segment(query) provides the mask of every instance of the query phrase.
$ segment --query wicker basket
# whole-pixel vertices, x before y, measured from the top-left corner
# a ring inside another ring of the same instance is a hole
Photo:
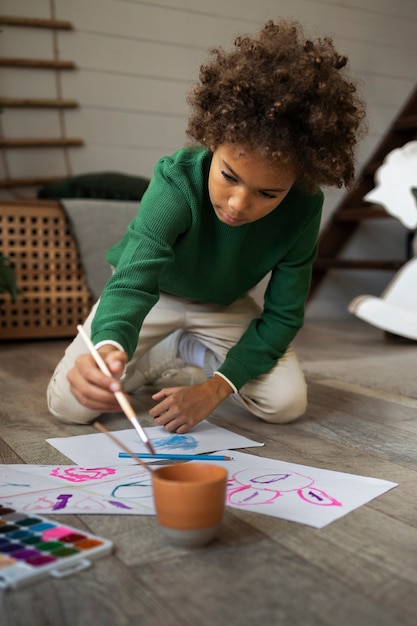
[[[33,200],[23,201],[0,201],[0,251],[14,262],[17,284],[21,294],[14,303],[8,294],[0,294],[0,340],[28,338],[68,337],[75,335],[77,324],[83,321],[89,312],[92,302],[91,294],[85,279],[76,243],[71,235],[64,211],[58,202]]]

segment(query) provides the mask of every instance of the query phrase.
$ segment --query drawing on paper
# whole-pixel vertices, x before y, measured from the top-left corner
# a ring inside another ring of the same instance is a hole
[[[156,451],[160,453],[166,452],[177,454],[186,453],[195,454],[215,452],[221,448],[231,449],[264,446],[262,444],[205,421],[195,427],[191,433],[183,434],[169,433],[160,427],[150,427],[145,429],[147,435]],[[117,446],[102,433],[47,439],[49,443],[70,459],[73,464],[84,467],[128,466],[135,464],[131,458],[119,458]],[[123,444],[136,453],[147,453],[146,448],[134,429],[129,428],[117,431],[117,437]]]
[[[148,498],[146,499],[152,498],[152,485],[151,480],[147,475],[142,480],[125,483],[116,486],[111,493],[112,497],[120,499],[141,498],[139,499]]]
[[[343,506],[341,502],[314,486],[316,481],[312,478],[295,472],[278,471],[246,469],[237,472],[228,480],[227,491],[227,502],[232,505],[238,505],[243,507],[249,505],[265,505],[273,502],[278,498],[287,494],[295,494],[307,503],[323,506]]]
[[[145,468],[131,467],[111,467],[89,468],[74,466],[16,466],[8,466],[7,473],[10,477],[9,481],[4,480],[0,486],[0,502],[5,499],[16,504],[20,510],[47,513],[109,513],[154,514],[152,487],[149,473]],[[31,477],[31,482],[15,480],[22,475]],[[67,485],[62,488],[63,481]]]
[[[98,480],[107,476],[115,474],[115,468],[95,468],[73,467],[57,467],[51,470],[51,476],[55,476],[67,480],[67,481],[79,483],[91,480]]]
[[[215,461],[227,469],[229,477],[225,503],[232,508],[263,514],[320,528],[336,520],[396,486],[393,482],[300,465],[231,450],[219,450],[217,454],[227,454],[234,458],[230,461]],[[44,513],[155,515],[151,476],[148,470],[140,466],[96,466],[91,468],[76,466],[1,465],[0,502],[14,506],[17,510]]]
[[[176,433],[166,436],[160,438],[152,439],[152,444],[155,449],[167,451],[172,450],[188,451],[188,452],[196,450],[199,444],[198,440],[194,436],[186,434],[185,435],[175,434]]]

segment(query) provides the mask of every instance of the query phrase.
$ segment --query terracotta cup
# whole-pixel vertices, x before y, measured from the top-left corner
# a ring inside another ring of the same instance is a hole
[[[222,467],[208,463],[180,463],[159,468],[153,471],[152,476],[153,495],[157,518],[161,528],[170,542],[180,547],[198,547],[207,544],[215,535],[222,521],[224,513],[227,479],[227,470]]]

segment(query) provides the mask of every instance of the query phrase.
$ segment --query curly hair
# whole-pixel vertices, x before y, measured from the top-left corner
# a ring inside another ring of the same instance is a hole
[[[295,21],[280,20],[276,23],[268,21],[257,35],[238,36],[231,51],[226,51],[220,47],[211,49],[209,59],[200,69],[199,81],[188,94],[187,101],[191,109],[186,135],[196,142],[212,149],[224,143],[233,143],[253,150],[261,157],[276,163],[290,163],[296,167],[298,183],[309,192],[320,186],[348,187],[353,181],[355,170],[355,150],[358,140],[365,132],[365,106],[355,82],[346,72],[347,58],[336,51],[331,38],[307,39],[300,24]]]

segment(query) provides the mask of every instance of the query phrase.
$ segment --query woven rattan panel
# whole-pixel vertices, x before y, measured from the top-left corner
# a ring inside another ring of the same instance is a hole
[[[75,335],[77,324],[83,321],[87,315],[91,306],[91,295],[84,277],[76,243],[70,233],[65,214],[59,203],[39,201],[0,201],[0,250],[7,257],[12,260],[15,265],[17,284],[21,294],[14,304],[9,294],[0,294],[0,340],[9,339],[52,337],[67,337]]]

